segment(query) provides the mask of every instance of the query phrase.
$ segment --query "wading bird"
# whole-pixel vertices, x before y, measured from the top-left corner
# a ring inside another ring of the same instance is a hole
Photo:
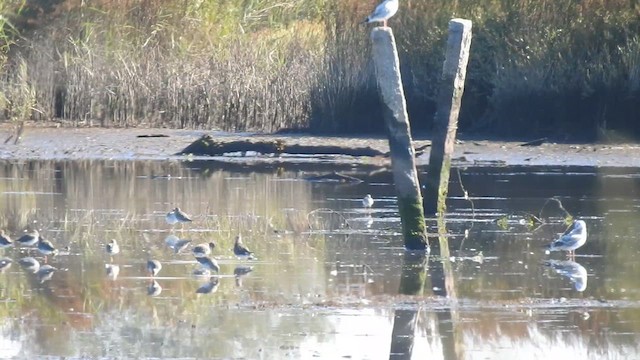
[[[370,194],[367,194],[362,200],[363,207],[367,208],[371,208],[372,207],[374,203],[374,199],[372,198]]]
[[[181,223],[192,222],[192,221],[191,217],[184,212],[178,207],[176,207],[166,215],[165,219],[166,221],[169,225],[173,225],[177,223]]]
[[[58,251],[51,242],[45,239],[40,236],[38,240],[38,243],[37,248],[39,252],[45,256],[45,264],[47,261],[47,256],[50,255],[54,255],[54,256],[58,254]]]
[[[378,22],[382,22],[384,27],[387,27],[387,20],[396,14],[398,10],[399,6],[399,0],[385,0],[375,8],[375,9],[364,21],[364,23]]]
[[[147,265],[147,271],[150,273],[152,277],[155,277],[159,272],[162,268],[162,264],[157,260],[148,260]]]
[[[575,250],[579,248],[585,244],[587,239],[587,230],[586,223],[582,220],[575,220],[571,226],[556,240],[547,246],[547,251],[567,251],[570,258],[575,258]]]
[[[33,246],[37,244],[40,236],[38,230],[33,230],[28,232],[27,232],[17,239],[17,242],[22,246]]]
[[[2,229],[0,229],[0,248],[4,248],[9,247],[13,245],[13,242],[7,233]]]
[[[119,245],[115,239],[112,239],[106,246],[106,251],[108,255],[112,258],[113,256],[114,255],[119,253],[120,251]]]
[[[210,243],[206,243],[200,244],[194,247],[192,251],[194,256],[197,258],[202,257],[208,256],[213,250],[216,246],[214,242],[208,242]]]
[[[246,247],[244,246],[242,242],[241,235],[237,235],[235,239],[234,247],[233,251],[235,256],[240,259],[246,259],[251,260],[255,259],[252,252]]]

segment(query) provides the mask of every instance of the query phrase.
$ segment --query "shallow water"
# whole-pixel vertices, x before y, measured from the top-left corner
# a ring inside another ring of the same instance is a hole
[[[44,257],[30,248],[8,248],[1,251],[15,263],[0,276],[0,358],[64,357],[69,358],[336,358],[369,359],[396,358],[414,358],[475,359],[498,358],[637,359],[640,328],[640,285],[638,278],[640,185],[636,169],[552,168],[471,168],[453,170],[446,229],[430,221],[431,241],[436,243],[438,230],[448,239],[451,253],[448,259],[435,255],[425,259],[404,255],[390,174],[355,167],[348,173],[365,181],[354,185],[310,182],[304,179],[320,173],[281,169],[255,171],[204,163],[155,162],[64,161],[58,162],[0,162],[0,225],[16,239],[25,228],[36,227],[62,251],[46,261],[59,269],[45,282],[16,263],[21,257],[32,256],[44,263]],[[571,263],[561,253],[545,254],[541,247],[566,229],[563,219],[567,212],[588,222],[589,240]],[[197,277],[192,274],[198,267],[190,251],[194,244],[215,241],[214,255],[222,268],[218,278]],[[259,259],[251,261],[235,259],[231,251],[234,236],[240,234]],[[178,205],[194,217],[193,223],[170,226],[163,219],[168,210]],[[145,263],[150,257],[162,261],[163,268],[154,281],[146,272]],[[111,258],[105,251],[106,242],[116,238],[122,251]],[[178,239],[190,239],[192,244],[178,254],[168,246]],[[369,192],[377,200],[372,210],[363,210],[360,199]],[[425,279],[420,295],[404,295],[416,279]],[[573,280],[544,265],[552,260],[556,267],[575,271]],[[526,220],[529,213],[545,220],[545,226],[530,226]],[[402,327],[416,325],[413,337],[402,335]],[[118,266],[118,274],[107,275],[106,264]]]

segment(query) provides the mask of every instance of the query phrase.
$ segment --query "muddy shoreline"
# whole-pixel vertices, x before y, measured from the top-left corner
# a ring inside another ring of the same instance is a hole
[[[175,155],[203,135],[208,134],[218,141],[257,140],[281,140],[288,144],[319,145],[332,145],[348,147],[370,147],[384,152],[388,151],[387,140],[383,138],[324,137],[299,134],[269,135],[250,133],[229,133],[200,130],[149,129],[62,128],[50,127],[26,127],[20,142],[15,146],[12,141],[3,143],[15,130],[5,126],[0,129],[0,160],[78,160],[82,159],[105,160],[153,160],[208,159],[210,157]],[[478,139],[466,139],[462,137],[456,147],[453,166],[506,166],[510,165],[553,166],[640,167],[640,144],[566,144],[545,142],[538,146],[522,146],[523,141],[502,141]],[[386,157],[356,157],[336,155],[310,156],[280,156],[253,154],[252,153],[210,158],[220,161],[261,163],[316,162],[343,164],[362,164],[382,166],[389,162]],[[418,165],[426,165],[428,161],[429,147],[418,158]],[[416,148],[431,144],[429,140],[418,138],[413,143]]]

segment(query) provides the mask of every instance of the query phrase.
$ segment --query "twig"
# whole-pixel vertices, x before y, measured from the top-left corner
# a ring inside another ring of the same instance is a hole
[[[461,189],[463,192],[465,200],[469,201],[471,205],[472,213],[472,219],[475,219],[475,209],[474,202],[470,199],[467,191],[465,188],[461,178],[461,174],[459,168],[456,168],[456,171]]]
[[[547,200],[541,209],[539,213],[539,218],[543,218],[543,212],[545,208],[549,202],[553,201],[557,203],[560,210],[564,212],[566,217],[573,217],[573,215],[566,210],[563,206],[560,200],[556,197],[552,197],[548,199]]]
[[[332,209],[326,208],[321,208],[313,210],[307,214],[307,220],[309,224],[309,228],[311,229],[311,225],[310,216],[315,213],[321,211],[325,212],[334,213],[340,216],[346,225],[346,227],[350,229],[351,227],[348,221],[345,216],[341,213]]]

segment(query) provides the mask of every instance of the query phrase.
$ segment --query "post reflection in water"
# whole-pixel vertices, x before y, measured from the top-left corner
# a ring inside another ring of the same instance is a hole
[[[309,173],[265,168],[260,172],[247,172],[238,165],[231,170],[218,163],[71,161],[0,162],[0,227],[15,241],[26,231],[36,230],[60,251],[45,258],[34,246],[5,246],[0,257],[13,265],[0,272],[0,358],[70,357],[75,358],[354,358],[433,358],[456,359],[514,358],[621,359],[640,352],[640,286],[637,282],[636,259],[640,254],[637,176],[619,170],[479,168],[465,169],[462,178],[475,207],[452,186],[448,215],[430,231],[440,235],[440,252],[427,257],[404,253],[390,173],[351,173],[366,181],[358,184],[327,184],[305,181]],[[558,253],[546,255],[542,247],[566,229],[561,214],[545,214],[548,223],[537,229],[511,214],[534,213],[553,195],[573,214],[588,220],[590,238],[571,262]],[[220,270],[194,275],[200,268],[192,250],[201,243]],[[260,256],[252,260],[234,256],[234,238],[241,234],[244,245]],[[166,213],[178,207],[191,216],[193,222],[167,225]],[[145,269],[148,258],[160,260],[162,269],[153,280]],[[363,208],[362,199],[368,193],[376,200],[372,208]],[[105,250],[110,242],[118,245],[119,252]]]

